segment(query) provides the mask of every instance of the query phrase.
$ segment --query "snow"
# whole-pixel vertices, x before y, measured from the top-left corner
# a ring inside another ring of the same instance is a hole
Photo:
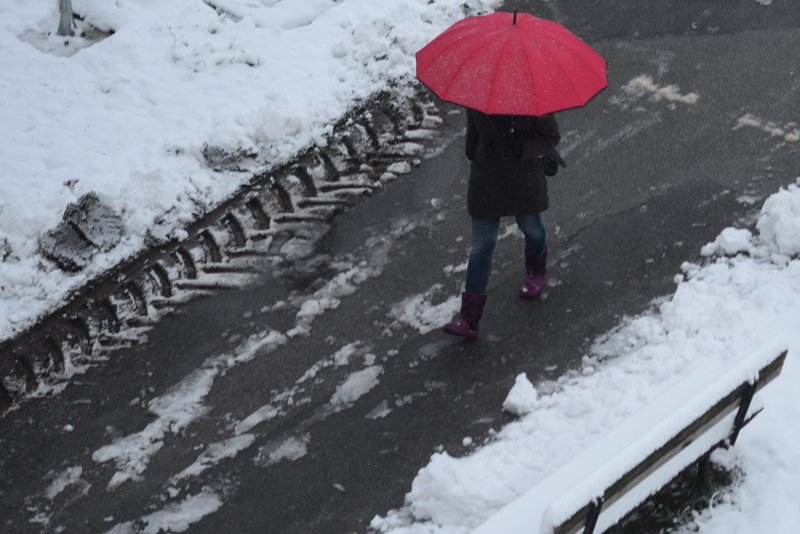
[[[91,458],[97,463],[115,462],[117,469],[108,484],[108,489],[112,490],[128,480],[138,480],[147,468],[153,455],[161,449],[168,434],[178,433],[206,412],[205,398],[209,394],[216,378],[227,369],[251,360],[258,355],[271,352],[286,342],[286,338],[278,332],[270,331],[253,336],[235,351],[235,355],[223,354],[209,358],[202,366],[186,377],[164,394],[152,399],[148,405],[148,410],[158,417],[140,431],[114,440],[112,443],[94,451]]]
[[[641,96],[649,94],[652,100],[657,101],[664,99],[670,102],[678,102],[686,104],[695,104],[699,99],[699,95],[693,92],[683,95],[677,85],[670,85],[662,86],[654,82],[652,77],[648,75],[640,75],[627,83],[624,87],[625,92],[634,96]]]
[[[773,252],[787,256],[797,256],[800,252],[800,200],[800,186],[791,184],[788,188],[773,195],[765,202],[757,226],[761,238]]]
[[[749,253],[751,246],[752,235],[750,231],[746,229],[728,228],[721,232],[714,242],[708,244],[701,249],[701,255],[706,256],[721,255],[734,256],[739,253]]]
[[[221,497],[212,491],[206,490],[198,494],[188,497],[179,503],[170,505],[164,509],[144,517],[141,519],[145,524],[142,534],[158,534],[162,532],[186,532],[192,524],[197,522],[207,515],[216,512],[223,504]]]
[[[451,296],[441,303],[433,304],[434,297],[443,291],[442,284],[436,284],[423,293],[407,297],[392,306],[389,316],[398,322],[413,327],[423,335],[450,321],[453,316],[458,310],[460,306],[460,298],[456,296]]]
[[[295,325],[285,334],[290,338],[298,336],[309,336],[313,322],[328,311],[338,308],[342,297],[352,295],[362,283],[381,274],[386,264],[388,250],[392,244],[388,239],[375,250],[371,251],[371,261],[363,264],[349,266],[347,270],[339,273],[322,288],[309,297],[305,297],[296,316]]]
[[[61,38],[45,35],[57,25],[56,3],[46,0],[0,4],[0,66],[8,83],[0,84],[0,110],[6,127],[0,131],[0,314],[0,341],[14,335],[91,278],[141,250],[146,231],[181,238],[186,225],[247,182],[250,173],[210,171],[201,153],[205,145],[256,154],[252,170],[276,167],[309,145],[324,145],[332,124],[358,100],[413,76],[413,52],[462,13],[462,0],[304,0],[217,0],[222,16],[200,0],[112,2],[74,0],[74,7],[91,25],[114,34],[103,39],[74,37],[65,47]],[[503,406],[521,417],[464,459],[438,452],[415,479],[404,508],[372,522],[381,531],[407,534],[468,532],[638,413],[659,396],[678,386],[701,366],[730,368],[777,333],[787,336],[791,352],[782,377],[763,392],[767,408],[743,433],[735,448],[716,457],[746,470],[745,480],[691,526],[705,532],[792,532],[800,529],[799,431],[788,423],[800,419],[800,369],[795,361],[800,345],[796,324],[800,305],[800,187],[791,186],[766,199],[755,233],[745,229],[728,229],[702,250],[708,259],[705,265],[685,264],[676,293],[670,300],[655,303],[653,312],[628,320],[595,343],[590,366],[554,382],[534,385],[519,376]],[[157,418],[142,430],[94,451],[93,460],[117,465],[108,489],[141,476],[167,436],[185,428],[206,412],[205,399],[216,378],[229,368],[287,341],[284,335],[272,331],[236,353],[213,358],[146,406]],[[82,274],[65,274],[40,256],[36,239],[59,221],[66,205],[93,191],[121,215],[126,235],[113,250],[99,254]],[[299,307],[296,326],[285,336],[308,335],[314,321],[369,278],[380,275],[391,241],[383,241],[368,263],[351,266]],[[223,505],[220,496],[208,489],[142,518],[146,532],[181,531]],[[210,445],[181,475],[192,476],[253,444],[249,429],[279,414],[279,408],[266,404],[234,427],[235,437]],[[395,305],[392,316],[424,333],[450,318],[458,306],[454,299],[433,306],[434,289]],[[625,86],[629,96],[692,105],[700,96],[640,75]],[[368,367],[348,376],[331,397],[331,406],[350,405],[377,385],[382,368],[367,360]],[[796,123],[780,123],[747,114],[733,128],[758,128],[781,144],[800,141]],[[263,450],[268,463],[304,457],[310,435],[289,438]],[[43,495],[54,499],[70,486],[82,484],[80,465],[55,475]],[[468,0],[468,9],[498,6],[496,0]],[[384,400],[370,415],[382,418],[392,411]],[[411,170],[407,164],[389,170],[387,179]],[[347,350],[331,361],[349,363]],[[134,531],[131,522],[111,530]]]
[[[526,373],[521,373],[516,377],[514,386],[513,386],[503,404],[503,409],[508,412],[518,416],[524,416],[531,412],[535,407],[538,396],[534,387],[528,379]]]
[[[733,129],[737,130],[744,127],[754,128],[762,131],[768,134],[773,138],[778,138],[789,143],[795,143],[800,142],[800,128],[797,127],[797,123],[793,122],[782,125],[774,121],[765,120],[750,113],[748,113],[738,119]]]
[[[334,407],[338,409],[352,404],[379,384],[379,377],[383,371],[383,366],[375,365],[352,373],[345,381],[338,386],[331,399],[330,404]]]
[[[392,411],[392,409],[388,407],[388,400],[384,400],[370,412],[365,416],[369,419],[378,419],[383,418],[389,415]]]
[[[766,408],[742,433],[734,449],[714,456],[743,469],[747,475],[713,510],[704,512],[691,527],[708,533],[753,532],[793,532],[800,529],[800,516],[794,503],[800,501],[800,450],[796,447],[800,432],[791,422],[800,418],[800,367],[795,363],[800,346],[797,319],[800,315],[800,258],[786,253],[800,244],[796,204],[800,199],[800,187],[792,185],[766,200],[747,254],[726,255],[723,249],[700,265],[685,262],[677,289],[673,297],[655,302],[651,311],[623,322],[595,342],[585,363],[596,369],[588,376],[577,370],[552,382],[536,384],[538,395],[530,413],[503,428],[493,440],[458,459],[443,451],[435,454],[413,481],[404,507],[372,520],[372,527],[380,532],[398,534],[452,534],[472,531],[503,508],[618,428],[634,418],[650,403],[673,388],[685,386],[688,378],[702,369],[730,370],[777,335],[785,336],[790,350],[782,375],[759,394]],[[741,246],[744,234],[727,232],[726,236]],[[655,418],[637,436],[654,427]]]
[[[214,466],[224,459],[234,457],[243,450],[249,447],[255,440],[254,434],[240,434],[229,439],[209,445],[193,464],[174,477],[173,481],[177,481],[189,477],[195,477],[201,474],[208,469]]]
[[[350,343],[346,345],[340,349],[333,355],[334,365],[337,367],[348,365],[350,359],[357,351],[360,345],[359,341],[354,343]]]
[[[206,146],[255,155],[252,170],[267,170],[287,161],[300,150],[315,144],[324,145],[333,123],[361,99],[414,77],[414,52],[464,13],[461,0],[347,0],[279,1],[226,0],[215,3],[228,13],[220,14],[201,0],[109,2],[101,0],[73,0],[74,9],[92,26],[113,34],[103,39],[74,37],[65,48],[62,39],[51,35],[58,23],[56,1],[33,0],[25,2],[4,2],[0,8],[0,66],[8,83],[0,84],[0,110],[4,126],[0,134],[0,281],[0,340],[13,336],[88,280],[142,249],[147,230],[164,237],[185,235],[182,228],[248,181],[250,172],[215,172],[208,168],[201,153]],[[37,237],[58,223],[67,204],[92,191],[122,216],[126,236],[111,251],[98,254],[81,274],[64,274],[39,254]],[[481,10],[499,4],[498,0],[468,0],[467,10]]]
[[[750,383],[759,376],[757,372],[786,350],[786,342],[779,338],[771,341],[730,370],[721,369],[716,364],[710,369],[701,368],[679,382],[578,457],[586,459],[577,474],[581,478],[573,482],[572,487],[547,508],[542,519],[542,532],[549,532],[593,499],[602,495],[604,490],[674,437],[741,384]],[[644,481],[625,497],[625,502],[620,501],[607,508],[598,525],[602,529],[612,526],[630,510],[716,444],[729,436],[736,411],[734,406],[725,418],[674,457],[655,474],[656,484],[650,479]],[[560,484],[567,477],[557,476]],[[605,441],[615,441],[610,448]],[[600,463],[597,459],[611,455]],[[572,469],[574,462],[570,462],[567,466]]]
[[[263,446],[259,451],[256,461],[257,465],[266,466],[276,464],[284,460],[295,461],[303,457],[307,454],[307,445],[310,440],[310,435],[306,434],[299,437],[291,436],[280,442]]]
[[[83,486],[83,494],[88,493],[90,485],[81,479],[83,468],[80,466],[74,466],[65,469],[54,478],[43,494],[47,499],[52,500],[70,486],[80,484]]]
[[[279,415],[282,412],[277,408],[270,404],[267,404],[259,408],[236,425],[234,432],[238,435],[247,432],[256,426]]]

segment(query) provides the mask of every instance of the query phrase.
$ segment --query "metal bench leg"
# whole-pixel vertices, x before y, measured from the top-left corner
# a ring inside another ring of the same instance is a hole
[[[594,500],[591,504],[587,515],[586,522],[584,527],[583,534],[593,534],[595,528],[604,503],[602,496]]]
[[[710,460],[710,456],[714,449],[712,449],[701,457],[698,464],[695,485],[695,492],[702,493],[708,486],[708,480]]]
[[[735,418],[732,431],[729,440],[731,446],[735,445],[737,439],[740,431],[742,428],[753,397],[757,390],[758,384],[758,380],[756,380],[746,388],[743,392],[738,411]]]

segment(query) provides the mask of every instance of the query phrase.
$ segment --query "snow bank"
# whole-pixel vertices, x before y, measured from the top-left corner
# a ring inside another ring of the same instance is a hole
[[[757,226],[761,239],[772,249],[776,252],[788,256],[797,256],[800,252],[800,186],[792,184],[789,188],[773,195],[765,202]]]
[[[748,254],[715,257],[705,265],[683,264],[683,277],[673,298],[657,305],[653,311],[627,321],[597,341],[591,350],[596,372],[586,375],[577,372],[537,387],[539,394],[529,414],[501,430],[495,439],[464,458],[455,458],[444,452],[435,454],[418,474],[406,498],[405,508],[374,519],[371,526],[378,531],[396,534],[453,534],[471,531],[502,508],[639,412],[642,408],[702,366],[731,367],[778,334],[788,339],[789,355],[782,376],[762,393],[766,409],[741,435],[729,458],[749,474],[724,504],[696,521],[704,532],[749,532],[792,532],[800,529],[800,513],[793,503],[800,501],[800,449],[796,448],[800,432],[789,423],[800,419],[800,367],[794,361],[800,351],[800,332],[796,327],[800,311],[800,257],[787,255],[800,246],[800,232],[793,230],[800,219],[796,207],[800,197],[800,187],[792,186],[772,196],[765,204],[757,227],[759,234],[750,238]]]
[[[102,0],[73,0],[74,8],[87,22],[114,34],[90,46],[85,38],[72,56],[50,54],[63,39],[46,35],[57,28],[57,2],[44,0],[0,4],[0,68],[7,83],[0,84],[0,109],[4,127],[0,131],[0,326],[0,340],[13,335],[91,277],[141,249],[146,231],[158,224],[161,236],[174,233],[248,180],[247,173],[219,173],[206,168],[202,154],[204,145],[257,154],[265,166],[278,165],[309,144],[323,144],[331,126],[352,104],[400,79],[410,79],[414,71],[413,53],[448,24],[463,16],[462,0],[369,0],[311,1],[225,0],[216,3],[229,14],[220,14],[201,0],[107,2]],[[126,236],[114,250],[98,255],[81,275],[64,274],[42,258],[37,249],[37,237],[58,223],[67,204],[92,191],[122,216]],[[483,9],[499,3],[495,0],[468,0],[466,9]]]

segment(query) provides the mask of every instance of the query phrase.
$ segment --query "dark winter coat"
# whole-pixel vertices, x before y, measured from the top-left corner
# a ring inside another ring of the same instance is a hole
[[[541,158],[547,151],[555,147],[561,140],[556,119],[551,115],[543,117],[487,115],[474,110],[467,109],[466,157],[471,160],[467,206],[470,215],[479,218],[489,218],[545,212],[549,204],[547,182]]]

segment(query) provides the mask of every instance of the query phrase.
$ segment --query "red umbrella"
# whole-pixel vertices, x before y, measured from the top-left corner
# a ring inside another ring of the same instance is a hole
[[[498,12],[487,15],[470,17],[457,22],[416,53],[418,78],[443,100],[491,114],[543,115],[583,105],[608,85],[605,60],[589,46],[562,25],[527,14]]]

